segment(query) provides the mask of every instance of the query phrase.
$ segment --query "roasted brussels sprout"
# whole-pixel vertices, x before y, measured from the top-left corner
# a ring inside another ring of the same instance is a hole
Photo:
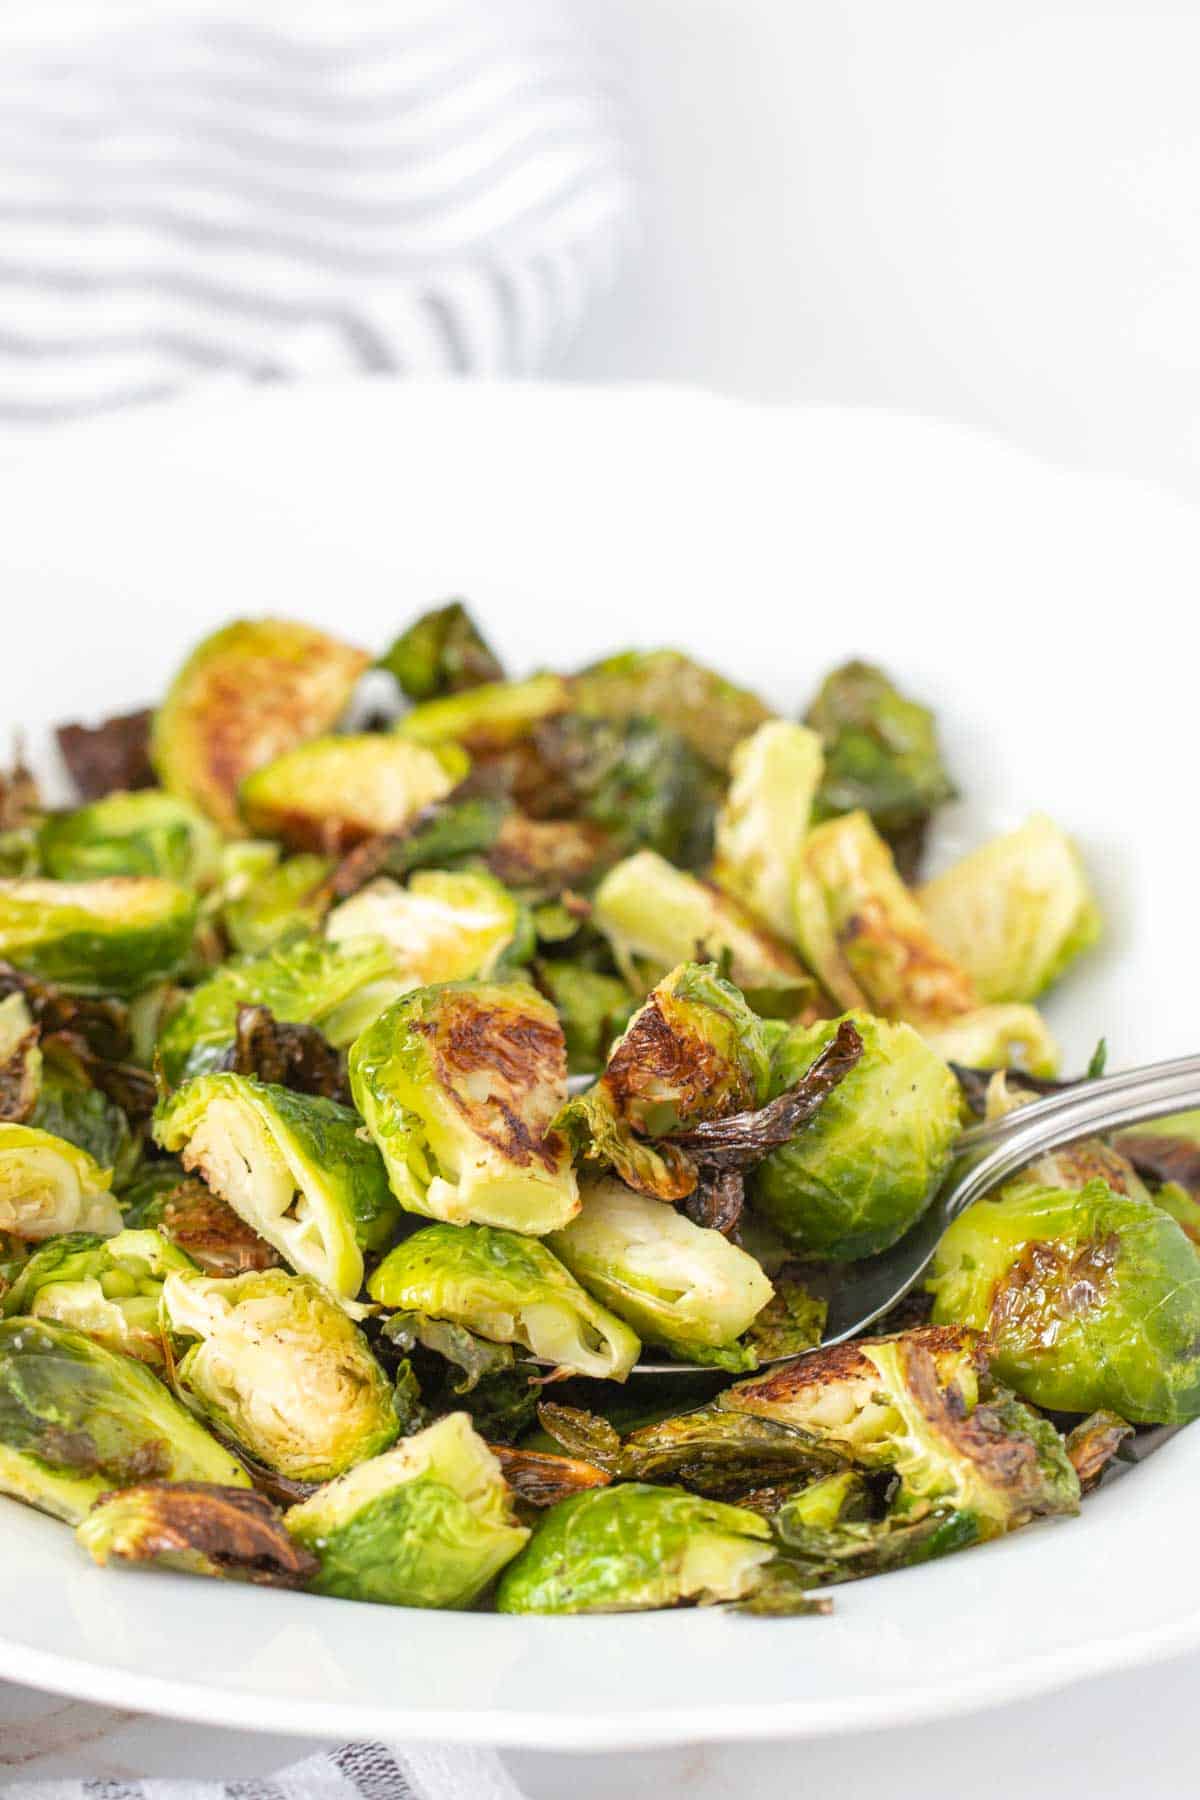
[[[504,671],[462,601],[455,601],[423,613],[399,636],[379,660],[379,667],[389,671],[408,700],[420,702],[502,681]]]
[[[326,937],[338,943],[351,943],[367,937],[388,943],[393,957],[391,974],[379,987],[390,989],[388,1000],[421,985],[492,975],[502,961],[508,965],[528,959],[535,943],[528,911],[495,879],[481,872],[428,870],[415,873],[405,887],[387,878],[377,879],[335,908],[326,922]]]
[[[1027,1005],[994,1005],[976,1008],[935,1027],[922,1026],[922,1035],[929,1046],[946,1062],[974,1069],[1019,1068],[1038,1078],[1053,1078],[1059,1070],[1060,1052],[1051,1032],[1035,1008]]]
[[[1079,1479],[1082,1492],[1087,1493],[1099,1483],[1111,1461],[1120,1454],[1123,1444],[1134,1435],[1134,1427],[1112,1412],[1102,1410],[1090,1415],[1071,1430],[1065,1440],[1068,1457]]]
[[[42,1320],[14,1318],[0,1322],[0,1490],[71,1523],[78,1523],[101,1493],[151,1478],[214,1482],[246,1488],[250,1479],[232,1454],[215,1441],[149,1370],[131,1357],[116,1354],[77,1332]]]
[[[100,1167],[86,1151],[45,1131],[21,1124],[0,1123],[0,1230],[25,1241],[40,1241],[71,1231],[87,1231],[109,1236],[121,1230],[122,1219],[119,1207],[110,1192],[111,1172]]]
[[[377,834],[401,831],[429,805],[447,796],[467,772],[468,760],[452,747],[439,752],[386,733],[321,737],[293,748],[247,775],[238,792],[243,817],[254,832],[281,839],[293,849],[335,855]]]
[[[393,1605],[444,1608],[468,1608],[531,1536],[514,1516],[510,1492],[495,1456],[473,1429],[467,1414],[449,1414],[384,1454],[338,1478],[287,1513],[285,1523],[292,1536],[319,1559],[319,1570],[310,1584],[316,1592]]]
[[[109,1238],[86,1232],[67,1233],[43,1245],[28,1258],[0,1303],[4,1316],[25,1315],[69,1327],[115,1351],[128,1354],[158,1369],[165,1363],[158,1311],[162,1282],[170,1270],[192,1271],[194,1266],[187,1256],[154,1230],[123,1230]]]
[[[787,1422],[838,1450],[864,1468],[891,1470],[899,1483],[894,1509],[902,1515],[936,1505],[972,1520],[978,1538],[994,1537],[1040,1516],[1077,1511],[1080,1484],[1054,1427],[1011,1398],[981,1402],[971,1333],[921,1328],[909,1332],[836,1346],[737,1385],[719,1397],[718,1405]]]
[[[940,755],[933,715],[928,709],[901,694],[879,668],[854,660],[828,675],[805,720],[819,735],[824,746],[825,770],[817,800],[818,816],[825,818],[859,810],[865,810],[904,863],[915,861],[928,817],[955,793]]]
[[[755,1364],[736,1342],[773,1295],[771,1283],[755,1260],[716,1231],[701,1228],[677,1212],[608,1178],[585,1187],[579,1216],[549,1238],[550,1247],[584,1286],[648,1342],[661,1345],[685,1361],[717,1361],[712,1352],[725,1353],[724,1366],[743,1369]]]
[[[173,1337],[189,1345],[174,1369],[176,1385],[189,1404],[269,1469],[293,1480],[324,1481],[389,1447],[399,1432],[388,1382],[361,1333],[337,1303],[312,1279],[271,1269],[223,1279],[173,1273],[163,1282],[163,1320]]]
[[[455,1322],[493,1342],[517,1344],[561,1370],[598,1378],[625,1379],[641,1349],[636,1334],[586,1292],[546,1245],[515,1232],[486,1226],[433,1224],[418,1231],[391,1250],[367,1282],[369,1296],[384,1307]]]
[[[676,1146],[659,1140],[708,1120],[758,1106],[766,1099],[771,1074],[766,1029],[734,986],[719,975],[714,964],[683,963],[657,984],[611,1051],[604,1072],[595,1086],[571,1102],[561,1117],[563,1127],[586,1157],[611,1165],[628,1185],[663,1200],[683,1199],[696,1185],[696,1168]]]
[[[192,1078],[161,1104],[153,1126],[157,1142],[180,1157],[186,1170],[194,1172],[300,1274],[309,1275],[340,1298],[354,1299],[363,1283],[363,1251],[385,1248],[400,1217],[376,1146],[362,1139],[358,1115],[333,1101],[228,1072]]]
[[[349,1104],[350,1096],[342,1058],[318,1029],[310,1025],[279,1022],[266,1006],[239,1006],[234,1043],[221,1060],[223,1069],[291,1089],[296,1092]]]
[[[730,785],[717,821],[713,878],[784,944],[795,937],[795,881],[797,868],[823,766],[821,741],[815,733],[785,720],[771,720],[736,746],[732,754]]]
[[[654,1610],[690,1601],[702,1604],[739,1599],[753,1592],[775,1555],[767,1522],[749,1511],[670,1487],[627,1483],[583,1492],[553,1507],[539,1524],[530,1543],[503,1574],[496,1598],[501,1613],[574,1613]]]
[[[205,1274],[231,1276],[251,1270],[280,1266],[280,1255],[199,1179],[188,1175],[174,1158],[146,1163],[122,1196],[126,1224],[134,1230],[152,1229],[180,1250]]]
[[[604,877],[594,895],[593,922],[608,939],[619,966],[640,993],[682,961],[727,958],[729,977],[761,1012],[793,1017],[815,998],[814,985],[792,953],[759,928],[734,899],[646,850],[623,860]]]
[[[751,1177],[752,1205],[796,1252],[826,1260],[848,1260],[872,1255],[895,1244],[927,1207],[944,1175],[959,1126],[958,1086],[945,1065],[911,1028],[854,1012],[850,1016],[864,1044],[861,1058],[791,1141],[767,1155]],[[808,1028],[795,1028],[775,1052],[772,1085],[777,1093],[791,1088],[836,1035],[837,1022],[823,1022]]]
[[[921,910],[899,876],[889,848],[863,811],[829,820],[809,833],[800,856],[796,889],[796,936],[806,960],[825,988],[845,1007],[862,1008],[904,1020],[920,1029],[935,1028],[972,1010],[978,1002],[970,977],[935,939]]]
[[[485,753],[500,749],[528,735],[540,721],[569,709],[569,688],[562,676],[547,673],[535,675],[523,681],[500,681],[487,683],[421,703],[401,719],[396,731],[403,737],[428,746],[458,743],[472,753]]]
[[[305,1586],[318,1571],[318,1561],[287,1533],[279,1510],[261,1494],[207,1482],[142,1482],[103,1497],[76,1528],[76,1540],[102,1567],[110,1562],[144,1564],[180,1572],[288,1588]]]
[[[344,710],[356,681],[369,662],[367,655],[305,625],[279,620],[238,620],[198,644],[174,681],[152,724],[151,757],[164,788],[196,804],[225,831],[237,836],[243,831],[236,798],[243,777],[300,743],[329,730]]]
[[[195,897],[181,886],[161,878],[112,876],[84,882],[0,879],[0,955],[16,966],[81,994],[126,996],[182,970],[190,951],[196,915]]]
[[[529,985],[479,981],[422,988],[394,1003],[353,1043],[349,1070],[356,1105],[381,1151],[395,1195],[408,1211],[461,1223],[470,1220],[539,1234],[563,1225],[579,1209],[578,1191],[567,1142],[551,1125],[566,1100],[566,1045],[553,1007]]]
[[[1104,1407],[1137,1424],[1179,1424],[1200,1415],[1200,1260],[1182,1229],[1149,1199],[1114,1193],[1103,1180],[1093,1180],[1077,1192],[1020,1181],[969,1207],[946,1231],[936,1253],[928,1284],[934,1295],[934,1319],[987,1329],[995,1374],[1033,1404],[1083,1414]]]
[[[918,900],[935,936],[969,976],[983,1002],[1028,1002],[1050,986],[1076,957],[1099,939],[1102,920],[1079,851],[1065,833],[1045,815],[1036,815],[1019,829],[986,843],[920,889]]]
[[[632,650],[610,656],[582,671],[571,683],[571,704],[579,712],[610,718],[637,716],[656,719],[680,733],[702,757],[718,768],[727,769],[734,747],[772,715],[760,698],[675,650],[653,651]]]
[[[293,938],[308,936],[320,926],[330,903],[322,885],[334,869],[331,859],[313,854],[299,854],[270,864],[225,894],[221,917],[233,949],[247,955],[259,955]]]
[[[196,889],[211,886],[220,874],[220,838],[212,822],[191,803],[156,788],[134,792],[115,792],[74,812],[48,814],[38,830],[38,848],[43,874],[67,882],[89,882],[109,876],[160,876]]]
[[[625,981],[570,961],[547,958],[535,962],[534,973],[538,986],[554,1004],[564,1031],[569,1072],[573,1074],[596,1073],[603,1067],[613,1041],[628,1024],[637,1004]]]
[[[83,801],[100,799],[117,790],[131,791],[154,786],[154,774],[149,757],[149,743],[152,714],[148,708],[129,713],[111,716],[97,725],[69,723],[56,727],[55,738],[74,789]]]
[[[951,1501],[913,1505],[876,1517],[863,1507],[861,1492],[852,1485],[855,1475],[843,1473],[827,1476],[785,1500],[772,1517],[772,1528],[789,1561],[798,1564],[804,1580],[822,1586],[854,1580],[902,1567],[914,1566],[972,1545],[981,1539],[977,1516]]]
[[[243,1005],[265,1005],[279,1021],[327,1026],[337,1009],[368,985],[390,973],[392,955],[383,941],[364,941],[344,946],[309,937],[289,943],[257,957],[231,961],[190,992],[162,1029],[157,1048],[163,1074],[169,1083],[218,1067],[235,1039],[238,1008]]]
[[[619,854],[608,834],[589,821],[572,819],[534,820],[517,811],[507,811],[486,859],[489,872],[531,904],[562,895],[566,890],[590,886]]]

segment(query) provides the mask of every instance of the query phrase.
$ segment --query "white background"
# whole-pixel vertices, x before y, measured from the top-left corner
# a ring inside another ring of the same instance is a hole
[[[987,427],[1059,461],[1155,478],[1200,498],[1200,6],[1144,0],[690,0],[573,0],[625,55],[641,119],[648,190],[646,242],[634,276],[594,311],[565,367],[569,374],[684,379],[759,398],[863,403],[936,415]]]

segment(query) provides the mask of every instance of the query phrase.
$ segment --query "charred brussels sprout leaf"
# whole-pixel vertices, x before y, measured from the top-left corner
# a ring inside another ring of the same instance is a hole
[[[570,961],[546,959],[539,960],[533,967],[538,985],[556,1007],[564,1030],[569,1071],[573,1074],[594,1073],[602,1068],[614,1039],[624,1030],[637,1005],[625,981]]]
[[[828,1477],[783,1504],[772,1518],[772,1528],[789,1561],[795,1563],[807,1581],[820,1586],[850,1581],[902,1567],[915,1566],[972,1545],[981,1539],[977,1517],[948,1503],[928,1504],[876,1518],[839,1516],[827,1520],[821,1517],[826,1490],[836,1490],[847,1480],[843,1474]]]
[[[83,882],[0,879],[0,954],[16,967],[82,994],[127,996],[182,970],[190,951],[196,914],[195,897],[181,886],[161,878],[112,876]]]
[[[1066,834],[1045,815],[1036,815],[1018,830],[983,845],[920,890],[918,900],[937,938],[966,971],[984,1002],[1030,1002],[1057,979],[1075,958],[1100,937],[1101,920],[1079,852]]]
[[[257,1269],[279,1266],[279,1254],[200,1180],[185,1174],[179,1162],[169,1159],[147,1164],[122,1196],[127,1224],[134,1229],[153,1229],[183,1252],[204,1274],[230,1276]]]
[[[512,810],[506,814],[486,859],[490,873],[531,903],[563,894],[567,890],[590,885],[613,860],[617,852],[607,833],[590,821],[569,819],[538,820]]]
[[[563,677],[545,672],[521,681],[491,682],[421,703],[401,719],[396,731],[403,738],[428,746],[458,743],[473,754],[493,752],[528,736],[539,722],[569,708],[569,688]]]
[[[912,1516],[936,1506],[973,1521],[975,1536],[988,1539],[1042,1516],[1074,1512],[1079,1506],[1079,1484],[1060,1437],[1050,1424],[1011,1399],[988,1404],[980,1402],[970,1334],[924,1329],[836,1346],[736,1386],[720,1397],[719,1405],[777,1419],[807,1431],[867,1469],[890,1469],[899,1483],[894,1511]]]
[[[791,942],[795,935],[795,872],[810,822],[813,799],[822,774],[822,744],[815,733],[783,720],[771,720],[734,748],[730,784],[717,821],[713,879],[783,942]]]
[[[43,1060],[39,1042],[39,1032],[24,996],[17,990],[0,999],[0,1121],[19,1124],[28,1122],[36,1106],[42,1083]]]
[[[803,1482],[845,1466],[839,1453],[820,1444],[813,1436],[784,1424],[708,1405],[637,1429],[623,1438],[603,1420],[571,1408],[547,1402],[538,1411],[543,1428],[572,1455],[604,1467],[616,1479],[675,1483],[706,1496],[739,1502],[756,1491]]]
[[[771,1298],[771,1284],[756,1261],[717,1232],[696,1226],[688,1218],[609,1179],[584,1189],[582,1212],[548,1241],[557,1256],[588,1290],[634,1329],[643,1340],[663,1346],[685,1360],[706,1361],[705,1352],[712,1349],[736,1351],[736,1342]],[[753,1359],[734,1355],[735,1367],[753,1367]]]
[[[528,1540],[529,1531],[517,1523],[500,1465],[462,1412],[446,1417],[333,1482],[288,1512],[285,1523],[292,1536],[319,1559],[320,1568],[311,1585],[316,1592],[393,1605],[450,1608],[468,1608]]]
[[[551,1125],[566,1099],[566,1048],[554,1008],[531,987],[516,983],[453,983],[420,989],[393,1004],[355,1041],[350,1054],[350,1076],[356,1104],[382,1154],[394,1192],[406,1210],[455,1222],[476,1221],[539,1234],[562,1225],[578,1210],[578,1191],[567,1142]]]
[[[629,1483],[581,1492],[551,1509],[539,1524],[531,1542],[504,1574],[497,1595],[498,1610],[505,1613],[574,1613],[654,1610],[688,1602],[708,1603],[741,1599],[753,1592],[774,1555],[768,1524],[753,1513],[673,1488]]]
[[[361,1137],[358,1115],[332,1101],[227,1072],[192,1078],[163,1103],[155,1120],[155,1138],[166,1150],[180,1154],[185,1169],[195,1172],[299,1273],[310,1276],[341,1298],[352,1299],[363,1283],[363,1251],[384,1248],[400,1217],[379,1152]]]
[[[239,792],[242,814],[252,831],[281,839],[292,849],[335,855],[376,835],[400,831],[431,804],[446,797],[467,771],[467,759],[452,750],[440,753],[391,735],[371,733],[316,738],[259,767],[242,782]]]
[[[194,1267],[189,1258],[154,1230],[124,1230],[109,1238],[83,1232],[65,1234],[43,1245],[29,1257],[2,1301],[5,1317],[21,1314],[67,1326],[114,1351],[130,1355],[158,1369],[165,1362],[159,1319],[159,1304],[163,1280],[170,1270],[191,1271]]]
[[[1200,1415],[1200,1260],[1181,1228],[1148,1199],[1114,1193],[1103,1180],[1094,1180],[1077,1192],[1019,1183],[971,1206],[948,1228],[937,1250],[930,1278],[936,1322],[957,1321],[987,1330],[995,1374],[1033,1404],[1076,1413],[1108,1408],[1137,1424],[1179,1424]]]
[[[69,1522],[78,1524],[101,1493],[148,1479],[208,1481],[247,1488],[250,1480],[232,1454],[215,1441],[148,1369],[130,1357],[118,1355],[78,1333],[44,1321],[15,1318],[0,1323],[0,1490]]]
[[[1128,1422],[1110,1411],[1098,1411],[1082,1421],[1070,1431],[1066,1439],[1067,1454],[1079,1479],[1082,1492],[1087,1493],[1098,1484],[1112,1459],[1120,1454],[1122,1445],[1133,1435],[1134,1429]]]
[[[576,1493],[608,1485],[611,1479],[607,1472],[584,1460],[493,1444],[492,1448],[506,1480],[518,1499],[526,1505],[541,1508],[552,1506]]]
[[[880,669],[860,661],[851,661],[828,676],[807,715],[807,724],[818,733],[824,745],[825,769],[817,801],[819,816],[828,817],[862,809],[870,814],[882,835],[900,851],[907,846],[919,851],[921,834],[929,816],[955,793],[942,761],[932,712],[899,692]]]
[[[827,1261],[869,1257],[897,1242],[927,1207],[945,1172],[959,1124],[959,1093],[950,1071],[909,1026],[890,1024],[862,1012],[850,1015],[865,1047],[862,1057],[824,1101],[816,1115],[787,1144],[767,1155],[752,1177],[752,1205],[795,1251]],[[772,1085],[781,1092],[793,1087],[836,1034],[836,1022],[794,1030],[776,1052]]]
[[[572,704],[581,713],[616,719],[637,716],[654,719],[678,732],[697,753],[718,769],[727,769],[735,745],[770,717],[770,711],[759,698],[676,650],[621,652],[590,666],[572,680]]]
[[[392,965],[388,946],[377,940],[342,946],[315,938],[299,940],[255,958],[230,961],[192,991],[163,1027],[158,1040],[158,1053],[165,1079],[174,1085],[186,1076],[218,1068],[235,1039],[238,1010],[242,1005],[264,1005],[282,1022],[327,1026],[339,1007],[356,996],[363,988],[387,975]],[[337,1040],[337,1033],[330,1029],[325,1034]]]
[[[249,955],[259,955],[289,940],[311,934],[319,927],[329,905],[322,887],[333,869],[330,859],[312,854],[291,856],[237,886],[237,890],[225,899],[221,917],[234,950]]]
[[[220,859],[220,837],[210,820],[190,803],[162,790],[149,789],[137,792],[115,792],[74,812],[48,815],[38,831],[38,845],[43,874],[64,881],[87,882],[110,876],[160,876],[189,887],[207,888],[218,878]]]
[[[83,801],[101,799],[117,790],[136,790],[154,786],[154,772],[148,755],[152,713],[145,709],[131,713],[113,716],[94,727],[73,722],[56,728],[55,737],[75,791]]]
[[[318,1571],[319,1562],[290,1536],[276,1507],[261,1494],[207,1482],[144,1482],[103,1497],[76,1529],[76,1540],[102,1567],[109,1562],[149,1565],[180,1572],[288,1588],[305,1586]]]
[[[968,974],[934,936],[920,907],[899,876],[890,850],[864,811],[827,821],[810,832],[799,860],[796,890],[796,936],[807,962],[823,985],[844,1006],[869,1010],[908,1021],[919,1029],[936,1028],[974,1009],[978,998]]]
[[[341,1057],[313,1025],[280,1023],[266,1006],[240,1006],[237,1013],[235,1042],[222,1059],[224,1066],[235,1073],[296,1090],[296,1092],[348,1103],[349,1092]]]
[[[792,1017],[816,997],[814,985],[792,953],[759,928],[732,897],[678,869],[652,851],[641,851],[621,862],[604,877],[594,895],[593,923],[608,938],[618,965],[641,993],[679,962],[708,959],[726,963],[728,975],[760,1012]]]
[[[181,1343],[189,1344],[174,1370],[178,1389],[193,1407],[269,1469],[292,1480],[325,1481],[385,1449],[397,1438],[398,1424],[388,1383],[361,1333],[332,1298],[313,1280],[272,1270],[223,1279],[172,1274],[165,1280],[162,1299],[164,1323]]]
[[[395,641],[379,661],[378,666],[390,672],[409,701],[420,702],[503,680],[503,669],[461,600],[423,613]]]
[[[437,1224],[423,1228],[396,1246],[368,1279],[368,1294],[382,1306],[457,1323],[493,1342],[518,1344],[559,1369],[597,1378],[624,1379],[636,1360],[641,1345],[633,1332],[582,1288],[565,1266],[540,1241],[490,1226]]]
[[[238,788],[245,776],[299,744],[330,729],[344,709],[369,657],[306,625],[269,619],[232,623],[199,644],[177,676],[153,723],[151,756],[163,787],[198,806],[224,830],[237,836],[242,828],[237,805]]]
[[[110,1236],[121,1229],[121,1212],[110,1192],[111,1172],[101,1168],[87,1152],[61,1138],[31,1126],[7,1123],[0,1124],[0,1230],[26,1241],[40,1241],[73,1231],[88,1231]]]

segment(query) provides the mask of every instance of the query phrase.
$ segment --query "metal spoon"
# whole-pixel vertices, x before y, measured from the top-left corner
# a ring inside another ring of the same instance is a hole
[[[843,1265],[828,1292],[829,1309],[821,1348],[855,1338],[911,1291],[928,1266],[944,1230],[961,1211],[1042,1154],[1076,1140],[1200,1106],[1200,1055],[1193,1055],[1089,1081],[1021,1107],[996,1121],[973,1126],[960,1133],[950,1168],[930,1207],[892,1249],[857,1264]],[[674,1362],[637,1363],[634,1374],[714,1373],[710,1368]],[[798,1360],[796,1356],[774,1359],[778,1363]]]

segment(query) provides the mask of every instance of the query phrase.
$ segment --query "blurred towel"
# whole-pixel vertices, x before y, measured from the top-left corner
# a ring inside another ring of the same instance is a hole
[[[200,378],[280,379],[378,370],[400,374],[519,373],[542,369],[573,331],[589,296],[610,281],[630,232],[634,190],[619,84],[602,51],[580,34],[574,9],[552,0],[460,0],[223,8],[62,7],[57,0],[6,0],[0,15],[0,425],[59,420],[158,397]]]

